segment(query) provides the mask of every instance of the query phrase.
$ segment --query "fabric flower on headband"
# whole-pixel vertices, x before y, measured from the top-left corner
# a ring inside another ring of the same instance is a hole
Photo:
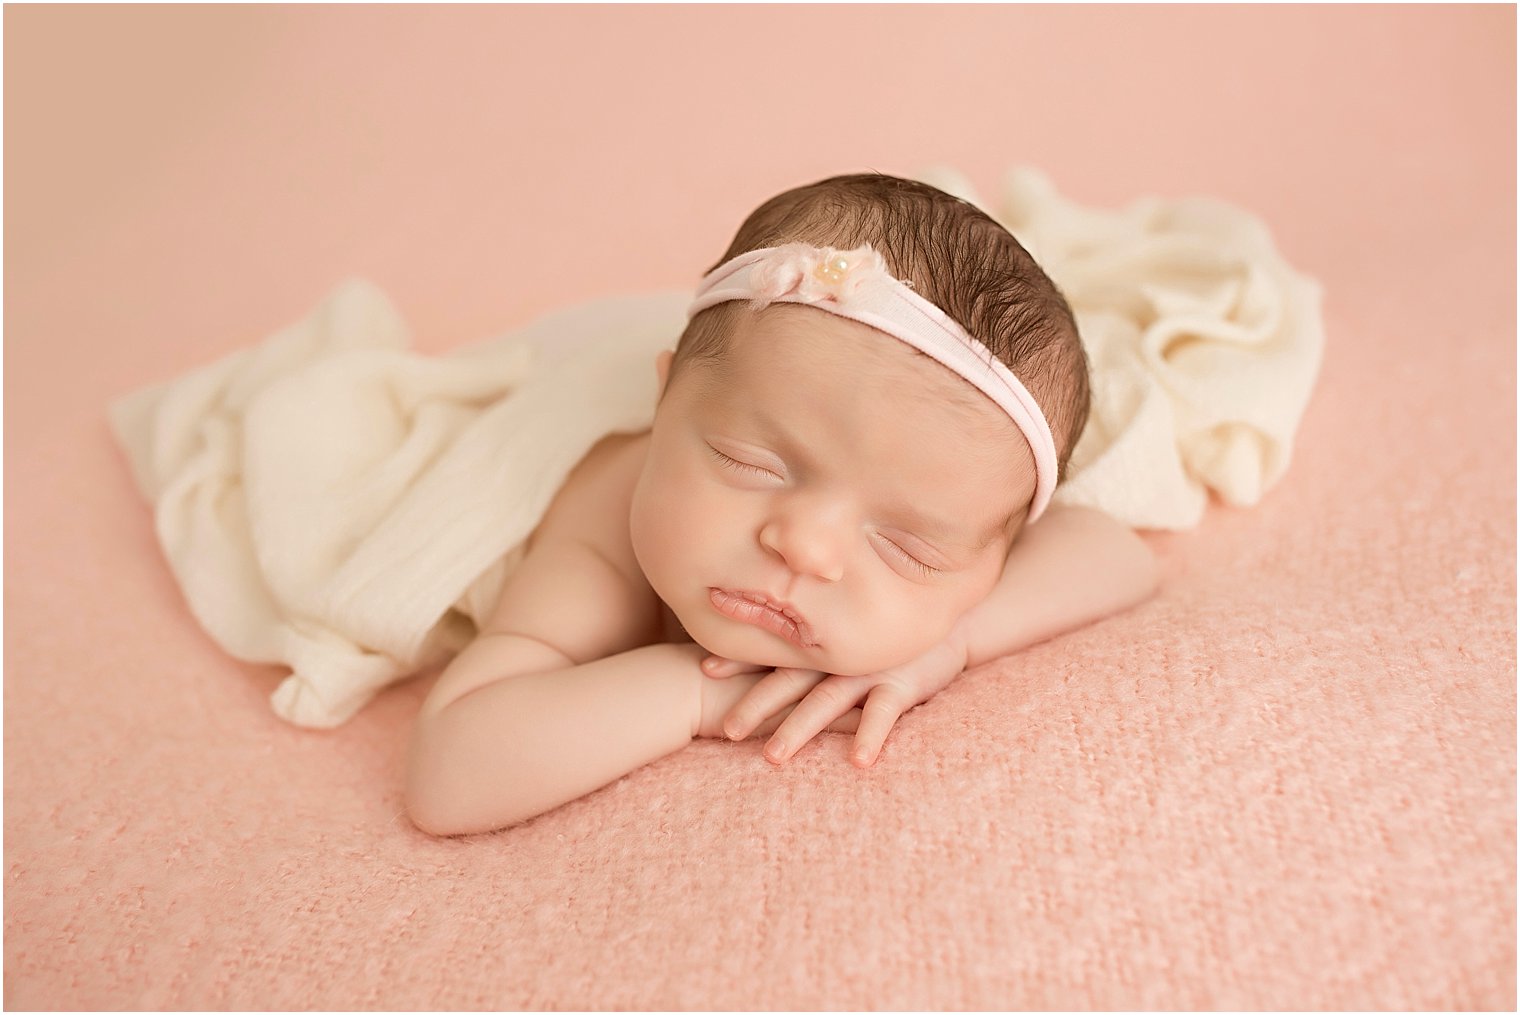
[[[809,302],[828,300],[840,304],[847,304],[864,289],[892,278],[882,255],[868,245],[843,251],[832,248],[820,248],[802,243],[781,245],[762,262],[755,265],[749,279],[755,293],[752,304],[756,309],[790,296]]]

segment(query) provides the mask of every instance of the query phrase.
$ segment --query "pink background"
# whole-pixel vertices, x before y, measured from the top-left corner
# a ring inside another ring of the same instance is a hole
[[[1497,1007],[1515,1005],[1515,17],[1513,8],[699,7],[6,7],[5,26],[5,1000],[8,1007]],[[491,337],[552,307],[611,293],[686,286],[719,255],[746,211],[780,189],[840,172],[958,167],[987,194],[1011,165],[1036,164],[1074,199],[1110,207],[1149,194],[1218,196],[1262,216],[1290,261],[1325,284],[1326,360],[1287,480],[1255,510],[1213,509],[1196,533],[1151,537],[1168,573],[1162,595],[1139,610],[972,673],[904,721],[877,770],[855,774],[830,738],[774,771],[751,745],[700,744],[521,829],[456,843],[424,839],[399,814],[406,729],[428,682],[403,685],[331,735],[283,727],[264,704],[279,675],[228,661],[187,617],[104,419],[111,398],[240,348],[304,313],[344,274],[366,274],[394,298],[426,351]]]

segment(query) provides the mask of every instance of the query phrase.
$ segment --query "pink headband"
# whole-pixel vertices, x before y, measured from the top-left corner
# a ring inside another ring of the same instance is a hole
[[[748,300],[755,309],[777,302],[801,303],[862,323],[897,338],[945,365],[987,395],[1010,417],[1026,439],[1034,455],[1037,472],[1036,487],[1027,522],[1033,522],[1043,513],[1056,487],[1058,459],[1050,429],[1037,403],[1014,374],[985,347],[940,309],[891,275],[882,256],[869,245],[846,251],[797,243],[747,252],[727,262],[702,278],[687,317],[726,301]]]

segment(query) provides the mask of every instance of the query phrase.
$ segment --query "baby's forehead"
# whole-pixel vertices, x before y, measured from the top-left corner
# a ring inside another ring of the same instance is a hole
[[[948,431],[963,432],[979,444],[1026,444],[1015,425],[993,401],[952,370],[899,339],[861,323],[807,307],[779,304],[745,317],[731,338],[725,381],[734,395],[799,381],[846,399],[867,392],[887,395],[894,404],[939,409]]]
[[[1006,414],[990,399],[952,371],[897,339],[860,323],[808,308],[782,305],[768,308],[737,329],[715,370],[708,393],[712,401],[765,418],[772,412],[777,428],[823,452],[845,455],[855,448],[900,449],[904,485],[919,477],[927,484],[953,471],[957,487],[1006,504],[1016,513],[1033,495],[1033,459],[1026,440]],[[1015,505],[1008,490],[1027,491],[1027,498]]]

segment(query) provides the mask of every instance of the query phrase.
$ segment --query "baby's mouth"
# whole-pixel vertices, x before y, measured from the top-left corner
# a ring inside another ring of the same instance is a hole
[[[810,626],[802,615],[788,604],[773,600],[762,593],[733,589],[709,588],[709,597],[715,609],[724,616],[765,629],[801,648],[817,647],[818,643]]]

